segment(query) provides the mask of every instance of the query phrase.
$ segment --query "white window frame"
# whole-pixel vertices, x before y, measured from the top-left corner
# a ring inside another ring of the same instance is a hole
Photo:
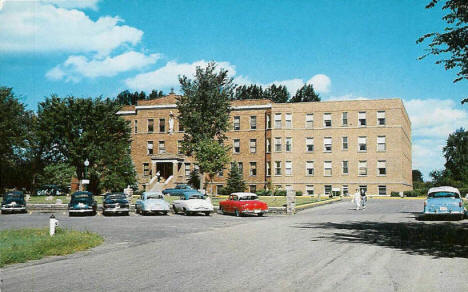
[[[358,152],[367,152],[367,136],[359,136],[358,139]],[[362,151],[361,146],[362,145],[364,145],[364,149]]]
[[[266,153],[271,153],[271,138],[266,138],[266,150],[265,148]]]
[[[323,140],[323,152],[332,152],[332,137],[324,137]]]
[[[314,138],[312,137],[306,137],[306,147],[305,151],[310,153],[314,151]],[[309,147],[307,146],[312,146],[310,151],[309,152]]]
[[[305,128],[308,129],[312,129],[313,127],[314,119],[314,115],[313,113],[311,114],[306,114],[305,119]]]
[[[271,161],[266,161],[266,176],[271,176]]]
[[[377,176],[386,176],[387,174],[387,165],[386,160],[378,160],[377,163]],[[384,169],[384,173],[382,174],[380,173],[380,169]]]
[[[250,139],[249,144],[250,153],[256,153],[257,145],[257,140],[255,139]]]
[[[324,166],[324,176],[327,177],[331,177],[333,175],[332,168],[332,161],[324,161],[323,168]],[[328,174],[327,175],[327,171],[328,169],[330,173]]]
[[[358,176],[367,176],[368,174],[368,165],[366,160],[361,160],[359,161],[358,162]]]
[[[250,116],[250,129],[252,130],[256,130],[257,128],[257,116]]]
[[[358,126],[361,127],[366,127],[367,125],[367,116],[366,112],[364,112],[360,111],[362,112],[358,112]]]
[[[349,175],[349,161],[347,160],[343,160],[342,163],[342,174],[345,175]],[[346,168],[345,166],[346,163]],[[346,169],[346,173],[345,171]]]
[[[274,152],[282,152],[282,138],[280,137],[276,137],[274,139],[275,141],[274,146],[274,150],[275,148]],[[278,148],[278,144],[279,146],[279,151]],[[279,143],[276,142],[280,141],[279,142]]]
[[[158,152],[159,154],[163,154],[166,153],[165,141],[164,140],[160,140],[159,142],[158,140]]]
[[[249,161],[249,175],[252,176],[257,176],[257,163],[255,161],[251,161],[250,163]]]
[[[240,116],[234,116],[233,119],[233,130],[235,131],[239,131],[240,129]]]
[[[386,150],[386,136],[378,136],[377,139],[377,151],[380,152],[385,152]],[[382,145],[384,146],[381,146]]]
[[[281,161],[275,161],[274,170],[275,168],[274,175],[277,176],[281,176],[282,174],[282,170]],[[279,169],[279,174],[277,170]]]
[[[293,144],[293,138],[291,137],[286,137],[285,142],[285,152],[292,152]],[[288,149],[289,147],[289,151]]]
[[[305,191],[305,195],[306,194],[310,196],[314,196],[315,195],[314,192],[314,185],[306,185]],[[309,191],[311,191],[311,194],[309,194]]]
[[[153,155],[154,153],[154,142],[152,141],[147,141],[147,155]]]
[[[240,146],[240,139],[233,139],[233,153],[236,154],[240,154],[241,149]],[[236,151],[236,144],[238,144],[237,149],[238,147],[238,151]]]
[[[386,116],[385,111],[377,111],[377,125],[380,126],[385,126],[386,124]],[[383,122],[383,123],[380,122],[384,121]]]
[[[348,136],[343,136],[342,139],[342,150],[345,151],[349,150],[349,141]],[[346,148],[345,146],[346,144]]]
[[[280,113],[275,113],[274,118],[274,128],[277,129],[281,129],[282,127],[282,114]]]
[[[285,116],[285,128],[290,129],[292,128],[292,113],[286,113]]]
[[[324,113],[323,116],[323,127],[326,128],[331,128],[332,126],[332,118],[331,113]],[[330,124],[328,127],[327,122],[328,120],[330,123]]]
[[[342,112],[342,126],[348,126],[348,112]]]
[[[305,168],[305,176],[314,176],[315,172],[314,163],[314,161],[306,161]]]

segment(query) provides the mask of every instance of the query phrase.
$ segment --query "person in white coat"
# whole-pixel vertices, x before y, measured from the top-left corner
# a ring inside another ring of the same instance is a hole
[[[360,210],[359,209],[361,206],[361,195],[359,189],[360,188],[356,188],[356,192],[354,194],[352,201],[355,205],[356,206],[356,210]]]

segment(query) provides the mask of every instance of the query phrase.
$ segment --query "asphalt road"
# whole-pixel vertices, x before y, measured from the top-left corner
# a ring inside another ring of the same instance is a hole
[[[146,217],[134,215],[127,217],[68,217],[58,214],[61,225],[77,229],[84,229],[101,233],[106,239],[104,244],[92,250],[63,257],[52,257],[30,263],[8,266],[2,270],[3,286],[1,291],[226,291],[450,291],[468,291],[468,240],[467,219],[461,222],[417,221],[414,214],[422,210],[422,200],[369,200],[367,210],[358,211],[352,210],[350,201],[342,202],[303,211],[295,216],[271,216],[263,218],[214,215],[210,217],[177,215]],[[28,215],[0,215],[0,229],[28,226],[45,226],[49,215],[35,213]],[[450,235],[455,235],[466,241],[454,241]]]

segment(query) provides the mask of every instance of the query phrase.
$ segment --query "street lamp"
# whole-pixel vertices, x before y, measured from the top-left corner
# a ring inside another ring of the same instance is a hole
[[[89,184],[89,180],[85,179],[87,178],[87,168],[89,165],[89,161],[87,158],[84,162],[84,176],[82,182],[83,185],[87,185]],[[87,190],[87,187],[86,188]]]

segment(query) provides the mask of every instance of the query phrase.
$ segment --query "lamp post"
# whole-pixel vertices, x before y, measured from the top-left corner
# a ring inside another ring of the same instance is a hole
[[[84,162],[84,172],[83,183],[84,185],[88,185],[89,184],[89,180],[87,180],[87,168],[89,165],[89,161],[87,158]],[[86,189],[88,188],[86,187],[85,187]]]

